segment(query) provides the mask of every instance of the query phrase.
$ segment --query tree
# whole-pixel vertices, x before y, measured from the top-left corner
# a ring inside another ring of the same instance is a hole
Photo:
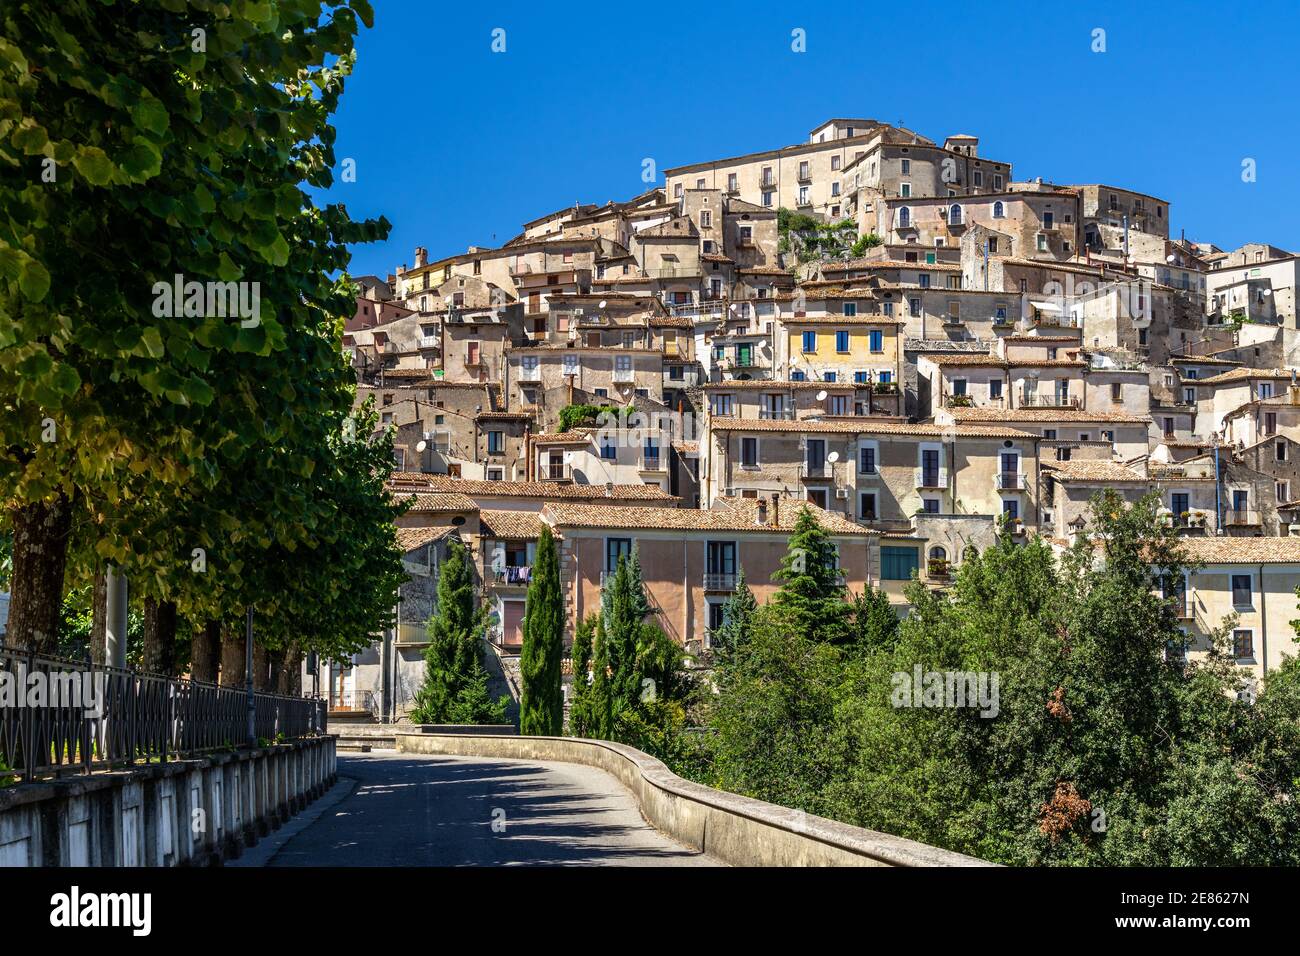
[[[613,697],[610,676],[609,649],[603,614],[597,617],[593,638],[592,679],[589,701],[589,735],[596,739],[612,739],[614,731]]]
[[[844,601],[845,589],[839,574],[836,548],[829,535],[820,525],[807,505],[800,508],[789,543],[788,550],[773,578],[782,582],[771,602],[785,611],[789,621],[803,632],[831,642],[841,642],[848,637],[848,609]]]
[[[727,659],[740,652],[746,643],[754,625],[759,606],[747,583],[743,566],[739,571],[734,589],[723,608],[723,624],[711,634],[711,644],[715,659],[719,661]]]
[[[638,550],[635,546],[628,556],[620,556],[613,577],[608,579],[602,591],[602,612],[606,652],[608,656],[611,715],[616,725],[620,713],[634,704],[640,693],[640,682],[637,670],[637,645],[642,633],[642,625],[650,609],[644,593]]]
[[[594,724],[592,674],[595,633],[599,622],[599,614],[593,611],[576,626],[571,655],[573,671],[573,678],[569,716],[569,734],[576,737],[591,737]]]
[[[850,616],[852,641],[864,649],[891,649],[896,644],[900,620],[885,592],[868,584],[862,592],[853,594],[850,600],[851,612]]]
[[[520,663],[522,679],[520,734],[559,736],[563,730],[562,657],[563,653],[564,611],[559,569],[558,549],[549,527],[542,527],[531,579],[527,592],[523,625],[523,644]]]
[[[429,646],[425,651],[426,671],[424,683],[416,695],[411,717],[418,723],[500,723],[504,718],[507,699],[490,700],[487,690],[487,673],[481,658],[482,611],[477,606],[467,550],[459,541],[453,541],[439,572],[437,588],[437,609],[428,626]]]
[[[332,181],[334,129],[328,123],[351,67],[358,19],[371,22],[365,0],[325,11],[324,4],[272,1],[243,10],[144,0],[131,6],[131,29],[122,32],[116,6],[75,0],[7,8],[0,23],[0,208],[0,358],[0,495],[16,536],[9,640],[19,646],[50,649],[65,573],[92,578],[106,561],[129,567],[144,594],[167,600],[155,584],[189,562],[190,547],[179,554],[132,530],[136,502],[190,497],[242,481],[259,461],[286,474],[309,475],[321,443],[293,439],[348,405],[350,378],[338,350],[339,321],[353,309],[342,282],[330,277],[348,263],[347,243],[383,237],[386,222],[353,223],[340,206],[316,207],[303,188],[327,188]],[[271,541],[303,523],[290,507],[300,489],[288,481],[269,500],[284,516],[272,534],[253,528],[253,537]],[[97,566],[69,567],[68,546],[79,538]]]

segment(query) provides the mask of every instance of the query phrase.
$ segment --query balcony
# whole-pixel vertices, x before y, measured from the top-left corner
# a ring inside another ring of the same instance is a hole
[[[947,580],[950,576],[950,566],[948,560],[937,558],[930,558],[927,562],[927,575],[930,579],[937,580]]]
[[[540,366],[529,367],[521,367],[518,372],[518,381],[522,383],[540,383],[542,380],[541,370]]]
[[[679,303],[664,303],[671,317],[720,317],[725,314],[727,307],[726,300],[716,299],[701,302]]]
[[[1255,510],[1238,509],[1225,512],[1225,524],[1228,526],[1254,526],[1262,524],[1261,513]]]
[[[420,336],[418,348],[422,350],[437,349],[440,347],[439,341],[437,336]]]
[[[527,588],[531,577],[531,566],[505,565],[497,566],[489,564],[483,568],[483,579],[486,584],[493,587],[508,588]]]
[[[776,408],[760,407],[759,412],[759,418],[763,420],[793,420],[795,416],[793,408]]]
[[[1023,473],[1002,472],[995,477],[996,488],[1000,490],[1021,491],[1026,489],[1028,484],[1028,476]]]
[[[1074,409],[1080,408],[1080,398],[1062,394],[1023,394],[1020,400],[1020,408],[1051,408]]]
[[[820,463],[813,463],[805,461],[800,466],[800,477],[804,480],[829,480],[833,478],[833,464],[827,461]]]
[[[733,573],[706,572],[703,576],[703,587],[705,591],[726,592],[734,592],[736,585],[737,574]]]
[[[486,367],[486,363],[481,354],[466,354],[464,363],[467,368]],[[540,371],[539,373],[539,381],[540,379]]]
[[[562,464],[548,464],[542,468],[540,478],[544,481],[551,481],[556,482],[572,480],[572,470],[571,466]]]
[[[915,471],[915,488],[920,489],[945,489],[948,484],[947,468],[930,469],[918,468]]]
[[[811,170],[809,166],[801,166],[798,172],[797,178],[800,183],[809,183],[812,181]]]
[[[429,640],[426,623],[398,622],[396,629],[396,644],[400,646],[414,646],[427,645]]]
[[[612,373],[612,380],[614,383],[627,384],[635,383],[635,374],[633,369],[615,369]]]
[[[639,466],[639,472],[662,472],[666,470],[662,457],[657,454],[652,455],[648,454],[643,454],[640,459]]]

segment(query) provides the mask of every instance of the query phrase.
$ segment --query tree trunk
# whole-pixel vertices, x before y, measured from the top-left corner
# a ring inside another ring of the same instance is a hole
[[[143,668],[145,672],[171,676],[175,673],[177,609],[174,603],[146,597],[144,601],[143,630]]]
[[[243,688],[245,684],[246,665],[245,636],[242,628],[231,628],[226,626],[222,630],[220,684],[225,687]]]
[[[303,653],[296,642],[291,642],[282,655],[275,685],[277,693],[289,696],[301,696],[302,674],[301,676]]]
[[[92,619],[89,654],[93,665],[102,666],[106,659],[107,584],[107,568],[101,568],[96,574],[93,592]]]
[[[9,646],[52,655],[57,650],[57,627],[60,614],[68,543],[72,520],[72,507],[68,498],[61,494],[53,499],[11,509],[9,513],[13,530],[11,596],[6,641]]]
[[[269,687],[271,671],[270,667],[272,659],[270,651],[263,645],[255,639],[253,651],[254,685],[254,691],[265,692]]]
[[[218,679],[218,673],[222,654],[220,621],[209,621],[201,628],[195,630],[193,636],[191,671],[191,676],[193,680],[215,683]]]

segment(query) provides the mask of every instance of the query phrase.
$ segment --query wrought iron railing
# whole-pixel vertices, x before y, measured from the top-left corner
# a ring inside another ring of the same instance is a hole
[[[6,688],[0,707],[0,785],[15,778],[26,780],[73,771],[83,772],[171,760],[241,745],[248,741],[246,691],[236,688],[32,654],[24,651],[0,648],[0,687]],[[270,741],[324,734],[326,727],[326,705],[320,698],[254,693],[254,736]]]

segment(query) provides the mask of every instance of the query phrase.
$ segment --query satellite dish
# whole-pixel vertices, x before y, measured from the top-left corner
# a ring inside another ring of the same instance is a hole
[[[1265,296],[1272,296],[1272,289],[1261,289],[1261,294]]]
[[[606,308],[607,304],[605,300],[601,300],[599,303],[598,307],[602,309]]]
[[[816,400],[820,401],[824,401],[827,397],[827,392],[824,390],[819,390],[816,396]]]
[[[1167,262],[1172,263],[1175,261],[1175,257],[1172,253],[1165,258],[1167,258]]]
[[[839,460],[839,454],[835,451],[831,451],[827,456],[827,461],[833,464]]]
[[[426,441],[422,440],[417,443],[416,448],[417,452],[424,452],[427,447]]]

